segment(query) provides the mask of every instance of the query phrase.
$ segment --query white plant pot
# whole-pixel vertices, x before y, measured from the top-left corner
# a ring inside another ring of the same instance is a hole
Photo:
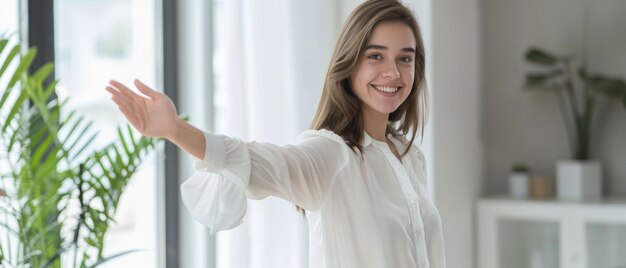
[[[557,163],[557,198],[561,200],[572,201],[581,201],[591,199],[599,199],[602,195],[602,172],[600,162],[591,160],[586,161],[570,160],[562,160]]]
[[[528,173],[524,172],[512,172],[509,176],[509,189],[510,195],[514,198],[528,198],[529,194],[529,177]]]

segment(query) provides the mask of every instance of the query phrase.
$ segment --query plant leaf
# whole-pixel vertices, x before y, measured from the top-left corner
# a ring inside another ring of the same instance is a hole
[[[20,45],[17,45],[12,48],[12,49],[8,54],[5,59],[3,64],[0,68],[0,78],[8,68],[11,63],[12,63],[16,56],[18,56],[20,51],[21,47]]]
[[[619,97],[626,96],[626,81],[619,79],[608,78],[604,76],[598,75],[589,77],[585,76],[581,78],[589,88],[614,97]]]
[[[558,62],[558,58],[554,56],[550,53],[540,48],[536,47],[531,47],[526,53],[525,57],[528,62],[535,64],[546,66],[551,66]]]
[[[54,69],[54,65],[51,63],[46,63],[35,72],[32,76],[37,82],[38,85],[42,85],[45,80],[52,72]]]
[[[4,133],[9,125],[9,124],[13,119],[19,110],[23,108],[23,105],[27,98],[25,92],[21,92],[21,93],[17,99],[14,103],[12,108],[10,112],[5,120],[6,120],[2,129],[3,134]]]
[[[97,137],[99,134],[99,132],[95,132],[88,138],[86,142],[84,142],[82,146],[78,149],[78,151],[74,153],[74,155],[70,158],[73,160],[75,159],[83,153],[85,149],[87,149]]]
[[[44,92],[43,96],[44,96],[45,99],[49,99],[53,92],[54,94],[56,87],[57,83],[58,85],[58,80],[54,80],[51,84],[50,83]]]
[[[3,36],[1,40],[0,38],[0,55],[8,43],[9,41],[9,39],[4,39],[4,38]]]
[[[563,74],[562,69],[558,69],[551,72],[528,73],[526,76],[526,82],[523,89],[532,90],[538,89],[541,90],[557,90],[562,88],[559,83],[551,83],[552,81]]]
[[[549,81],[551,77],[550,74],[542,73],[531,73],[526,75],[526,78],[525,89],[532,89],[545,88],[545,86]]]
[[[15,84],[20,79],[22,74],[27,72],[35,57],[37,53],[37,49],[35,48],[30,48],[27,53],[22,59],[17,68],[11,80],[9,81],[8,88],[12,88]]]
[[[126,154],[126,155],[130,156],[131,154],[130,150],[128,146],[124,136],[122,132],[122,128],[118,127],[117,129],[119,140],[120,140],[124,150]]]

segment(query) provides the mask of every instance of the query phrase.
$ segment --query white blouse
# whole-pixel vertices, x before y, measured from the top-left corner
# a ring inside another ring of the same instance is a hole
[[[314,268],[410,267],[435,268],[445,267],[443,238],[441,220],[427,189],[424,158],[422,152],[415,146],[399,161],[386,143],[375,140],[365,133],[362,156],[352,151],[340,136],[329,130],[308,130],[301,134],[296,145],[279,146],[267,143],[246,142],[230,137],[205,133],[206,145],[205,159],[196,162],[196,172],[181,186],[182,200],[196,219],[208,227],[212,233],[237,227],[246,212],[246,198],[261,199],[271,196],[280,197],[305,209],[309,227],[309,267]],[[403,153],[409,141],[389,135],[399,153]]]

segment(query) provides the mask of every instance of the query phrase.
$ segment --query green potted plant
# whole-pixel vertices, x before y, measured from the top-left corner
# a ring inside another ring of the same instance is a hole
[[[118,128],[118,140],[94,152],[89,149],[97,134],[81,116],[66,109],[66,103],[52,97],[57,81],[46,83],[54,68],[50,62],[32,73],[28,71],[36,55],[36,49],[32,48],[23,54],[20,45],[12,45],[8,39],[0,37],[0,119],[0,216],[0,267],[95,267],[111,259],[134,251],[119,252],[110,256],[103,255],[106,233],[113,222],[118,203],[130,179],[147,153],[155,148],[156,139],[142,137],[136,138],[129,126]]]
[[[557,197],[561,199],[574,200],[581,200],[587,198],[601,198],[601,166],[599,162],[590,158],[590,149],[593,145],[591,138],[593,130],[592,123],[598,97],[603,96],[618,99],[626,108],[626,83],[623,79],[597,74],[589,74],[586,68],[584,60],[578,63],[574,57],[566,56],[559,56],[538,47],[533,47],[527,50],[525,57],[526,61],[540,67],[541,71],[527,73],[525,89],[551,90],[556,94],[566,129],[568,143],[572,154],[571,159],[559,161],[557,165]]]

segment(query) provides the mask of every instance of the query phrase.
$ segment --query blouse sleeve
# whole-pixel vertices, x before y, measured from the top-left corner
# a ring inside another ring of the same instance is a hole
[[[207,146],[204,159],[196,163],[196,171],[181,187],[181,196],[185,205],[196,219],[209,228],[211,233],[233,228],[240,224],[247,208],[246,196],[255,199],[261,199],[270,196],[277,196],[308,210],[316,210],[324,201],[332,181],[343,167],[349,162],[349,151],[341,138],[332,132],[325,130],[315,131],[310,129],[300,136],[296,145],[279,146],[267,143],[247,142],[225,136],[204,133]]]

